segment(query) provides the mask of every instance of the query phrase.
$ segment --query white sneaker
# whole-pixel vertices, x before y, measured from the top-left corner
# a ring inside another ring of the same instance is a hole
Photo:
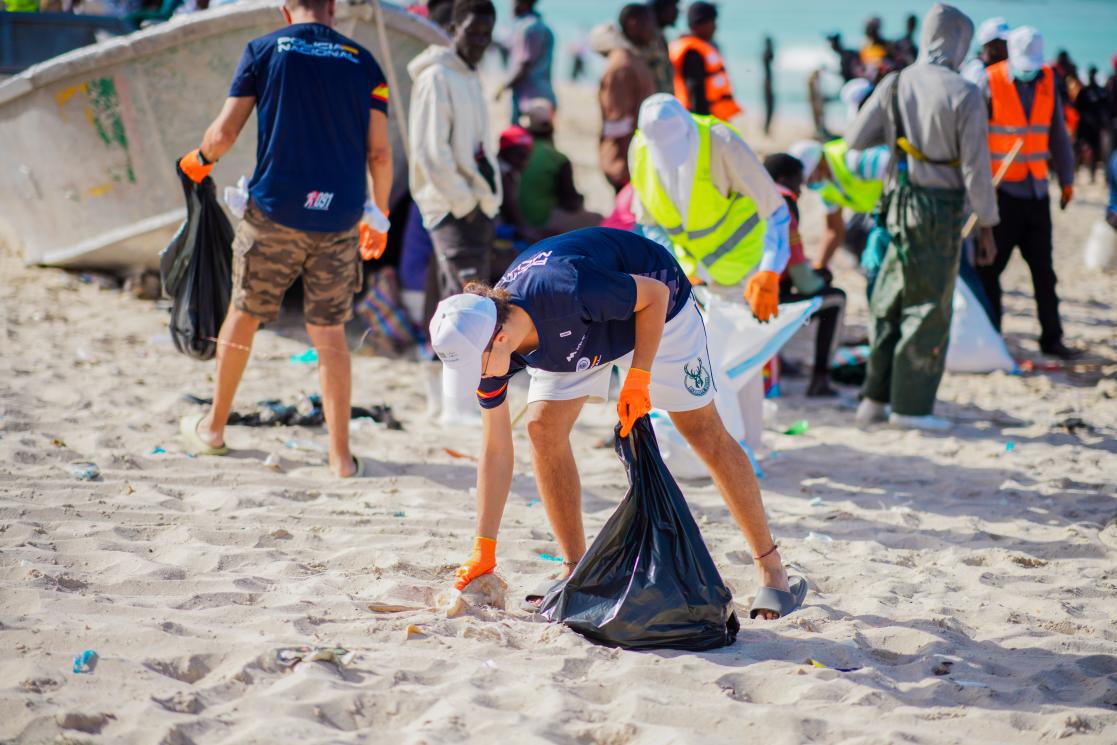
[[[931,415],[918,416],[904,415],[893,413],[889,417],[889,423],[895,427],[907,429],[913,429],[936,432],[942,432],[950,430],[954,426],[951,421]]]
[[[863,398],[859,403],[855,417],[855,423],[858,428],[866,428],[874,424],[885,422],[888,418],[888,405],[868,398]]]
[[[442,363],[434,363],[424,362],[420,364],[425,388],[427,405],[426,414],[429,419],[433,420],[439,417],[443,409],[441,380],[442,376]]]

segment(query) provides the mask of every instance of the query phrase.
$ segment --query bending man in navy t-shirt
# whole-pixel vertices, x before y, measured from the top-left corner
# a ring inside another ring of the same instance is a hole
[[[385,248],[392,165],[387,116],[388,87],[382,71],[367,50],[333,30],[335,0],[288,0],[282,12],[290,25],[249,42],[238,66],[224,108],[206,132],[201,146],[178,161],[181,173],[201,184],[216,161],[232,147],[255,107],[258,121],[257,165],[249,187],[251,197],[233,245],[233,301],[220,332],[212,411],[182,420],[182,435],[195,453],[225,455],[224,429],[248,356],[258,324],[276,319],[285,292],[301,273],[305,292],[304,311],[308,334],[318,353],[325,415],[330,435],[329,464],[336,476],[360,475],[363,465],[349,453],[351,369],[344,324],[352,317],[352,295],[361,288],[360,257],[376,258]],[[373,201],[369,201],[366,173],[372,177]]]
[[[632,233],[604,228],[588,228],[547,239],[531,247],[493,288],[476,283],[440,303],[431,323],[432,346],[443,362],[444,397],[459,398],[476,394],[483,409],[483,448],[477,477],[478,527],[472,557],[457,571],[458,589],[495,568],[496,537],[513,476],[512,424],[506,397],[509,378],[526,368],[531,376],[527,424],[536,479],[569,575],[586,549],[581,513],[580,480],[568,436],[585,402],[607,400],[613,364],[628,370],[618,403],[622,437],[655,404],[669,412],[673,422],[708,467],[755,555],[761,588],[751,614],[772,619],[801,606],[807,585],[801,577],[790,584],[768,527],[757,482],[745,453],[724,428],[714,404],[714,385],[704,326],[683,270],[663,246]],[[545,593],[542,587],[528,601]]]

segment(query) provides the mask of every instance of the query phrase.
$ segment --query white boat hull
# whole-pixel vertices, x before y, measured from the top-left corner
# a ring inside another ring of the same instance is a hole
[[[247,41],[280,27],[284,21],[276,4],[247,2],[181,17],[147,30],[77,50],[33,67],[0,84],[0,237],[21,252],[29,264],[115,269],[156,266],[159,253],[184,217],[184,199],[173,161],[196,146],[223,103],[233,73]],[[404,66],[430,43],[446,43],[446,37],[437,26],[386,3],[382,6],[397,86],[391,93],[392,103],[409,100],[411,84]],[[381,51],[372,5],[338,3],[338,30],[369,49],[384,68],[389,58]],[[251,175],[255,164],[256,124],[253,116],[233,149],[216,166],[212,174],[220,193],[242,175]],[[406,188],[406,159],[399,133],[399,106],[390,111],[397,194]]]

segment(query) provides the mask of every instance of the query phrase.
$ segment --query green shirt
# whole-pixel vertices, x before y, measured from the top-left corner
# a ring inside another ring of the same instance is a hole
[[[569,162],[567,157],[558,151],[550,141],[541,137],[535,139],[532,152],[521,178],[519,197],[521,212],[526,223],[533,227],[543,226],[548,220],[552,211],[558,204],[558,190],[557,183],[560,170]]]

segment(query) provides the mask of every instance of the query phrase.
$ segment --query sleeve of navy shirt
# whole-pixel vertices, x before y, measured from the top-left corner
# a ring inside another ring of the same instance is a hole
[[[385,76],[380,67],[371,55],[366,53],[365,58],[370,80],[370,109],[388,114],[389,88]]]
[[[509,370],[505,376],[482,378],[477,391],[479,405],[484,409],[493,409],[498,407],[506,401],[509,381],[516,374],[526,367],[524,360],[517,354],[513,354],[510,360]]]
[[[229,93],[229,97],[256,97],[256,64],[252,46],[247,45],[234,74]]]

